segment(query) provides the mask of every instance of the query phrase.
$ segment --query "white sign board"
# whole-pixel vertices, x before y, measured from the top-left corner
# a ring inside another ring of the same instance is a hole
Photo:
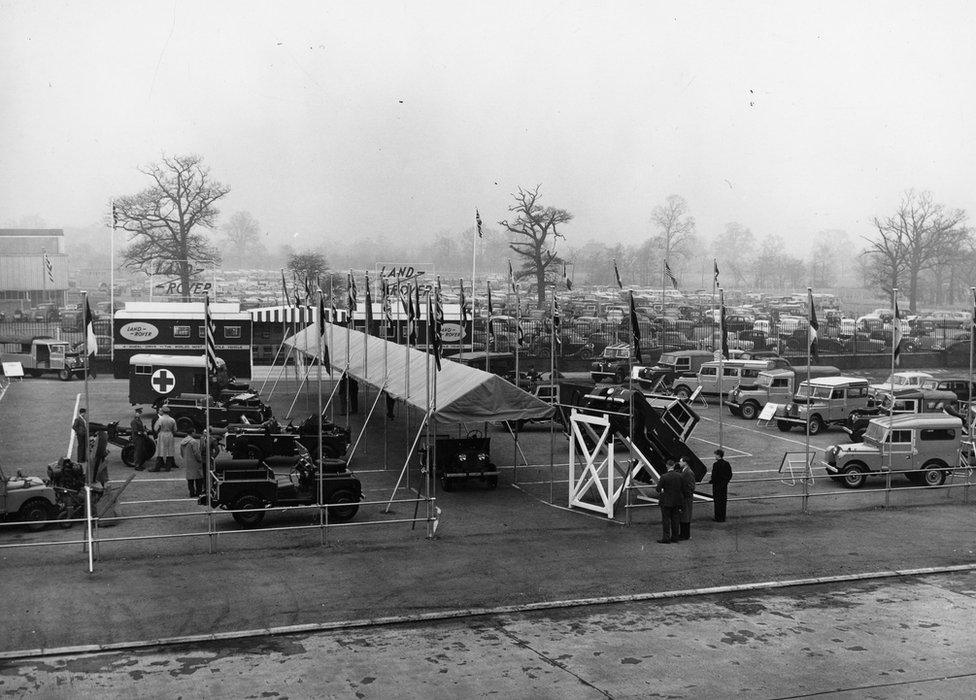
[[[24,377],[24,371],[20,361],[16,361],[12,362],[2,362],[3,374],[8,377],[15,378]]]
[[[758,418],[759,421],[768,421],[773,419],[777,411],[780,407],[780,404],[770,402],[764,406]]]

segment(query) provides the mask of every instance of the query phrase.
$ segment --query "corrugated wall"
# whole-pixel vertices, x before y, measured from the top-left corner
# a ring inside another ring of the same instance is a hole
[[[54,281],[53,285],[46,275],[42,254],[12,254],[0,255],[0,291],[26,291],[47,289],[48,290],[66,290],[68,286],[68,256],[64,254],[56,254],[48,253],[52,264]]]

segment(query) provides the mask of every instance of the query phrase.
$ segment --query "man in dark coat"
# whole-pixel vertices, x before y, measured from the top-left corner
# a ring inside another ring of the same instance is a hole
[[[141,471],[145,469],[145,462],[148,456],[147,434],[146,427],[142,418],[142,407],[135,407],[134,412],[134,416],[130,422],[131,436],[131,440],[134,450],[134,466],[135,470]]]
[[[728,491],[728,484],[732,478],[732,471],[730,463],[724,459],[724,450],[718,449],[714,452],[716,459],[713,465],[709,482],[712,486],[712,491],[714,506],[714,521],[719,522],[724,522],[726,518],[726,510]]]
[[[685,540],[690,539],[690,527],[692,518],[696,480],[694,473],[690,466],[684,458],[679,459],[678,468],[682,478],[683,484],[683,499],[682,510],[680,516],[680,539]]]
[[[93,461],[91,467],[92,477],[91,481],[100,483],[103,488],[106,487],[109,479],[107,464],[105,462],[108,452],[108,435],[106,429],[101,429],[96,432],[95,447]]]
[[[677,470],[676,462],[668,459],[666,472],[660,475],[656,488],[659,495],[659,502],[662,518],[662,538],[656,542],[661,543],[679,543],[680,512],[683,501],[683,490],[684,486],[681,474]]]
[[[74,420],[72,427],[76,437],[77,445],[77,463],[84,464],[87,460],[88,438],[87,416],[85,408],[79,408],[77,417]]]

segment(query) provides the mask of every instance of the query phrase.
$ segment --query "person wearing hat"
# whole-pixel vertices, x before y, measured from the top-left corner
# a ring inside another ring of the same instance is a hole
[[[719,522],[725,522],[728,493],[728,485],[732,478],[732,469],[730,464],[724,457],[724,449],[716,449],[714,453],[716,458],[712,468],[709,482],[712,486],[714,510],[714,521]]]
[[[179,447],[186,478],[189,497],[194,498],[198,497],[204,493],[204,473],[203,468],[204,456],[203,449],[205,444],[201,436],[201,432],[195,425],[190,434],[186,435],[180,443]]]
[[[152,472],[169,471],[176,468],[175,459],[176,440],[175,442],[176,421],[169,414],[170,409],[166,406],[162,406],[159,411],[159,416],[156,423],[156,457],[154,466],[148,470]]]
[[[685,458],[681,457],[678,463],[678,470],[681,475],[683,482],[683,502],[680,517],[680,539],[685,540],[690,539],[690,530],[692,518],[694,501],[694,494],[696,483],[696,479],[693,471]]]
[[[662,539],[656,541],[660,543],[678,543],[680,530],[680,513],[684,498],[683,497],[684,484],[679,468],[674,460],[667,460],[666,472],[660,475],[656,487],[662,518]]]
[[[140,471],[145,470],[145,462],[147,459],[147,436],[146,427],[142,417],[142,408],[137,405],[134,409],[134,415],[130,422],[131,440],[134,450],[133,460],[135,470]]]

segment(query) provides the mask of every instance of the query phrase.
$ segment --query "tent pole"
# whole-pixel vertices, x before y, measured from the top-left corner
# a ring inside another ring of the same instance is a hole
[[[375,409],[381,396],[381,393],[386,387],[385,383],[380,389],[375,398],[367,415],[354,445],[346,458],[347,464],[351,464],[354,455],[366,431],[366,426],[374,412]]]
[[[404,463],[387,505],[383,512],[389,514],[391,504],[394,499],[406,472],[408,468],[410,460],[413,455],[425,427],[427,417],[425,416],[420,425]]]
[[[317,310],[318,322],[316,330],[318,339],[317,372],[317,416],[318,456],[318,492],[317,497],[319,508],[320,545],[325,545],[325,529],[326,513],[323,507],[324,496],[323,491],[323,447],[322,418],[323,409],[322,400],[322,366],[324,359],[322,340],[324,332],[324,316],[322,312],[324,308],[323,290],[318,289],[319,297],[319,302]]]

